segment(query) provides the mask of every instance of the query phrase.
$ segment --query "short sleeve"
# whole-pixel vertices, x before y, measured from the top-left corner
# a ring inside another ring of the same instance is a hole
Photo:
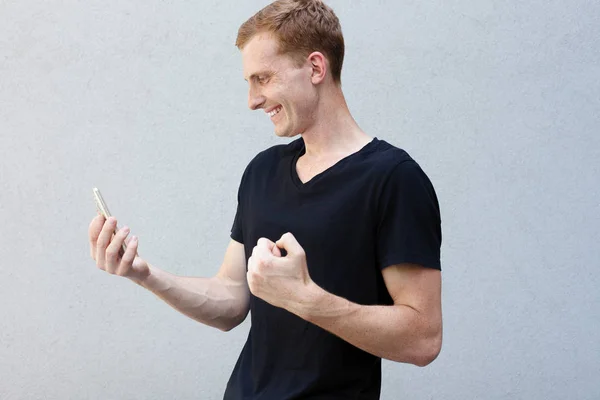
[[[433,187],[429,179],[416,162],[412,160],[407,160],[397,165],[388,177],[384,185],[379,199],[377,221],[377,256],[379,268],[383,269],[389,266],[404,263],[418,264],[425,267],[441,270],[440,251],[442,237],[439,204]]]
[[[238,189],[237,200],[237,207],[236,212],[231,230],[230,238],[234,240],[239,243],[244,243],[243,236],[243,214],[244,184],[248,173],[249,165],[244,172]]]
[[[242,213],[240,201],[238,200],[237,210],[235,215],[233,225],[231,231],[230,237],[234,240],[239,243],[244,243],[243,239],[242,218]]]

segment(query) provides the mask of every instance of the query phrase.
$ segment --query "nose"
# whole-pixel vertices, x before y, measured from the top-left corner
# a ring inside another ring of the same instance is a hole
[[[260,108],[264,105],[266,99],[265,98],[259,91],[252,87],[250,87],[249,90],[248,103],[248,107],[252,110],[256,110]]]

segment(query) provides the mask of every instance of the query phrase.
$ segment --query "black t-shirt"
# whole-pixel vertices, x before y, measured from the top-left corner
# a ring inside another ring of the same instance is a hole
[[[438,201],[433,186],[418,164],[404,151],[376,138],[359,151],[345,158],[304,184],[296,173],[296,161],[306,151],[301,138],[286,145],[275,146],[257,155],[246,168],[239,189],[237,211],[231,234],[232,239],[244,244],[247,260],[259,238],[264,237],[276,242],[285,232],[291,232],[305,250],[309,274],[314,282],[328,292],[362,305],[389,305],[393,303],[384,283],[381,270],[394,264],[412,263],[440,270],[441,225]],[[360,349],[319,327],[251,295],[251,326],[248,338],[233,371],[224,396],[224,400],[351,399],[379,399],[381,382],[381,359]]]

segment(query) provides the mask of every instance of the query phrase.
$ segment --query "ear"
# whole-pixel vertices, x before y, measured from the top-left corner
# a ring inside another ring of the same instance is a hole
[[[308,57],[308,61],[311,65],[312,69],[311,80],[313,84],[318,84],[322,83],[325,79],[327,72],[328,67],[326,57],[320,52],[312,52]]]

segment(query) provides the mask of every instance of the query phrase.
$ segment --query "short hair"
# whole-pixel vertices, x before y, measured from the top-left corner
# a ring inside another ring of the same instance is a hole
[[[241,25],[239,29],[235,45],[241,50],[257,33],[272,33],[278,41],[280,54],[285,54],[301,65],[309,54],[315,51],[323,53],[328,60],[334,82],[340,83],[345,46],[340,23],[338,18],[332,9],[320,0],[277,0],[261,10]]]

